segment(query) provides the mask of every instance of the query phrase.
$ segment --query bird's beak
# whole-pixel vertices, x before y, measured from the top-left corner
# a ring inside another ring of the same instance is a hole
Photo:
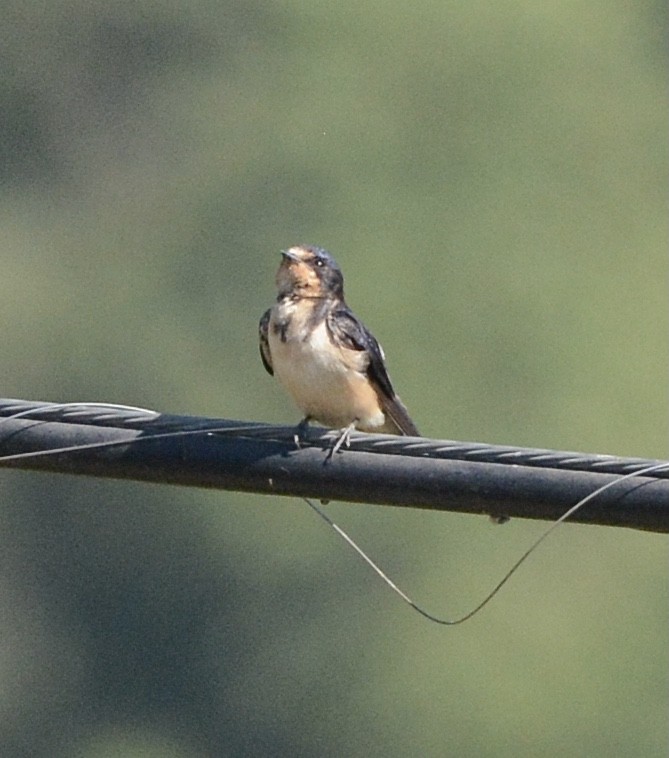
[[[280,251],[283,258],[289,260],[296,261],[300,261],[300,259],[298,255],[293,252],[289,249],[290,250],[284,250]]]

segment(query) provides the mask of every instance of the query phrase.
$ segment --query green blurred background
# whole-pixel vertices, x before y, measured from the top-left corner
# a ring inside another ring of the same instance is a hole
[[[256,338],[257,319],[274,297],[273,279],[281,247],[305,241],[329,247],[345,271],[348,301],[383,343],[396,386],[424,434],[436,437],[649,457],[667,457],[666,15],[664,2],[400,2],[248,1],[22,2],[6,0],[0,30],[0,209],[3,243],[0,295],[3,396],[52,401],[94,400],[147,406],[161,411],[291,423],[299,416],[259,362]],[[269,756],[664,756],[666,751],[667,595],[666,538],[634,531],[566,525],[544,545],[489,608],[469,623],[451,630],[431,625],[405,608],[299,501],[4,471],[0,477],[0,753],[4,756],[150,757]],[[518,520],[497,528],[483,518],[332,503],[329,510],[411,594],[436,613],[455,617],[480,599],[545,525]]]

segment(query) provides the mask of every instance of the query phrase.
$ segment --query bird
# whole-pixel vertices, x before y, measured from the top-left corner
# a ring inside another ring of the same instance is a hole
[[[332,452],[336,452],[344,442],[348,447],[353,429],[365,432],[421,436],[402,401],[395,392],[386,368],[384,353],[378,341],[345,303],[343,272],[328,250],[314,245],[297,245],[281,252],[282,258],[276,275],[277,297],[273,306],[265,311],[259,322],[259,345],[262,362],[269,374],[275,376],[304,415],[297,432],[302,434],[311,420],[328,427],[342,430]]]

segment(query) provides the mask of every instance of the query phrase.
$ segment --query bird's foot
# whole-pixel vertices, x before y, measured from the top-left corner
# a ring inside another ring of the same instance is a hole
[[[295,445],[297,449],[301,449],[302,443],[306,437],[307,432],[310,420],[310,416],[305,416],[297,425],[295,433],[293,437]]]
[[[332,448],[328,457],[334,456],[340,449],[344,445],[350,448],[350,438],[351,432],[355,430],[357,421],[357,419],[353,421],[346,427],[342,429]]]

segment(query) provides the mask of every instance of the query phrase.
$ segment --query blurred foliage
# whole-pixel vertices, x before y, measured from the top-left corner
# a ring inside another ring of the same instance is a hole
[[[384,344],[395,383],[421,429],[429,436],[654,457],[667,456],[666,10],[660,2],[423,2],[223,1],[7,1],[0,35],[0,207],[4,245],[0,295],[3,395],[29,399],[121,402],[175,412],[290,422],[299,416],[259,365],[256,320],[271,301],[279,249],[298,241],[331,248],[346,273],[348,300]],[[298,502],[5,472],[1,478],[1,754],[10,756],[478,756],[658,756],[666,754],[666,542],[657,535],[565,525],[484,614],[462,628],[439,629],[406,611]],[[438,613],[463,613],[486,592],[543,526],[516,522],[498,529],[477,518],[332,504],[330,510],[412,594]]]

